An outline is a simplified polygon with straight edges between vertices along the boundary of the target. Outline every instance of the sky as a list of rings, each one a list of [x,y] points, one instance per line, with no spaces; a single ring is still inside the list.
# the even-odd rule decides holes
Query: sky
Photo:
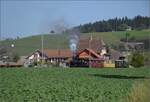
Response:
[[[75,0],[71,1],[63,0],[59,1],[49,0],[51,1],[45,0],[33,0],[29,1],[21,0],[23,1],[16,0],[10,1],[12,0],[0,0],[0,33],[2,38],[13,37],[13,38],[18,37],[16,36],[23,37],[44,33],[49,33],[51,29],[55,29],[58,25],[63,25],[66,27],[71,27],[86,23],[93,22],[101,20],[106,20],[110,18],[128,16],[126,17],[132,18],[135,16],[139,15],[144,16],[149,16],[149,9],[150,4],[149,0],[105,0],[93,0],[95,1],[89,0],[84,0],[80,1],[80,0],[75,1]]]

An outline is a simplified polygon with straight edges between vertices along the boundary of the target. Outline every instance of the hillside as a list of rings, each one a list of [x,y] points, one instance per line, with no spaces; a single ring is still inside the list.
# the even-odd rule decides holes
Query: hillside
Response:
[[[109,45],[112,44],[118,44],[119,41],[120,43],[120,38],[125,38],[126,35],[124,34],[129,33],[130,34],[129,38],[134,37],[136,38],[134,39],[140,40],[145,39],[149,37],[150,30],[146,30],[138,31],[133,30],[131,31],[124,31],[110,32],[104,32],[96,33],[98,32],[92,33],[85,33],[81,35],[84,36],[88,36],[92,35],[93,37],[97,37],[102,38],[105,42],[106,43]]]
[[[15,40],[11,40],[3,41],[0,42],[0,45],[10,47],[12,43],[16,45],[15,46],[13,49],[10,49],[20,55],[28,55],[37,49],[41,49],[41,35],[36,35],[38,36],[32,36]],[[51,35],[45,34],[44,37],[44,48],[50,48],[54,49],[61,48],[59,49],[63,48],[64,49],[69,48],[68,42],[69,40],[69,36],[66,34],[59,35],[55,34],[56,35]],[[120,31],[116,32],[110,32],[88,33],[83,33],[79,36],[82,37],[88,37],[92,35],[94,37],[98,37],[103,39],[105,43],[109,44],[107,45],[111,45],[113,44],[117,45],[120,40],[120,38],[125,38],[125,35],[126,31]],[[129,34],[130,32],[130,37],[134,37],[136,39],[140,39],[138,40],[149,38],[149,36],[150,30],[134,31],[134,30],[132,31],[128,31]]]

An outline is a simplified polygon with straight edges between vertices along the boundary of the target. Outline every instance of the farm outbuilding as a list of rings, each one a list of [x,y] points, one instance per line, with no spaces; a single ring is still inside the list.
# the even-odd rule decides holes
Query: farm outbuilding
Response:
[[[20,56],[20,59],[16,62],[4,61],[0,61],[0,68],[3,67],[23,67],[23,65],[25,61],[26,56]]]
[[[122,56],[117,60],[115,62],[115,67],[118,68],[125,68],[129,67],[128,63],[125,58],[126,57]]]
[[[119,59],[121,55],[122,57],[122,54],[118,51],[110,48],[108,52],[106,52],[108,53],[104,55],[104,60],[105,58],[104,63],[104,67],[107,68],[115,68],[115,61]]]

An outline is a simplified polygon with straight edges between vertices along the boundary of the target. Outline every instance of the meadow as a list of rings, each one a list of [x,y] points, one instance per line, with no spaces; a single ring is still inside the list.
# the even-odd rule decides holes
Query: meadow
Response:
[[[0,101],[3,102],[149,102],[150,100],[149,94],[150,85],[149,87],[150,69],[148,68],[122,68],[118,69],[114,68],[105,68],[101,69],[91,68],[0,68]]]
[[[133,38],[138,39],[140,40],[149,38],[150,29],[148,29],[139,31],[134,30],[130,31],[126,31],[108,32],[98,32],[86,33],[82,33],[81,32],[80,37],[90,37],[91,35],[96,38],[100,38],[103,39],[106,44],[111,45],[118,45],[120,41],[121,38],[125,38],[125,36],[127,32],[130,33],[130,37],[135,37]],[[10,47],[12,43],[13,44],[16,46],[14,48],[10,48],[11,51],[16,53],[20,55],[27,56],[35,51],[35,50],[40,49],[41,49],[41,35],[34,35],[36,36],[31,36],[18,39],[14,40],[10,40],[2,41],[1,40],[0,45],[8,47]],[[64,49],[68,49],[69,47],[69,34],[43,34],[44,38],[44,48],[53,49],[59,49],[57,48]]]

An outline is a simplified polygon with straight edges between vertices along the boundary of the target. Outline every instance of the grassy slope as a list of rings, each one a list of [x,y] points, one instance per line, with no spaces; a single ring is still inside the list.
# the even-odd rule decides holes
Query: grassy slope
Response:
[[[69,69],[51,68],[30,69],[20,68],[12,69],[2,68],[4,69],[0,69],[0,98],[1,102],[19,102],[23,101],[34,102],[36,101],[41,102],[92,102],[126,102],[127,97],[131,95],[129,91],[132,91],[133,86],[136,86],[144,82],[144,80],[148,80],[149,79],[144,79],[144,77],[150,77],[150,68],[134,69],[129,68],[125,69],[85,69],[73,68]],[[138,97],[130,96],[136,98],[141,97],[136,95],[136,96]],[[136,101],[130,101],[133,102],[138,102]],[[144,91],[141,92],[144,93]],[[139,87],[142,88],[144,87]],[[147,101],[142,101],[145,102]]]
[[[20,55],[27,55],[32,52],[36,50],[37,49],[41,49],[41,36],[39,35],[36,36],[33,36],[20,39],[13,41],[5,41],[0,43],[0,44],[8,46],[10,46],[12,42],[13,43],[15,44],[15,49],[14,47],[15,52],[19,54]],[[68,41],[69,38],[68,35],[64,34],[62,35],[45,35],[44,38],[44,48],[55,48],[53,49],[60,48],[69,48]],[[92,33],[87,33],[81,34],[81,37],[85,37],[85,36],[87,37],[91,35],[94,37],[102,38],[107,44],[117,44],[119,42],[120,38],[125,37],[125,33],[127,32],[121,31],[119,32],[108,32]],[[136,39],[140,39],[147,38],[149,36],[150,30],[145,30],[141,31],[129,31],[130,35],[130,37],[134,36]]]
[[[91,36],[98,37],[104,39],[104,41],[108,44],[117,44],[120,40],[120,38],[125,38],[125,34],[127,32],[124,31],[119,31],[117,32],[108,32],[94,33],[83,34],[82,36],[86,36],[89,35],[87,36],[93,35]],[[129,34],[130,32],[130,37],[135,37],[137,39],[141,39],[148,38],[150,33],[150,30],[136,31],[132,30],[134,31],[127,31]]]
[[[12,42],[13,44],[14,42],[15,46],[13,50],[20,55],[28,55],[34,51],[38,49],[41,49],[41,36],[39,35],[35,36],[33,36],[20,39],[12,41],[6,41],[2,42],[2,45],[10,46]],[[44,35],[44,48],[52,48],[56,49],[57,48],[68,48],[68,45],[67,36],[63,35]]]

